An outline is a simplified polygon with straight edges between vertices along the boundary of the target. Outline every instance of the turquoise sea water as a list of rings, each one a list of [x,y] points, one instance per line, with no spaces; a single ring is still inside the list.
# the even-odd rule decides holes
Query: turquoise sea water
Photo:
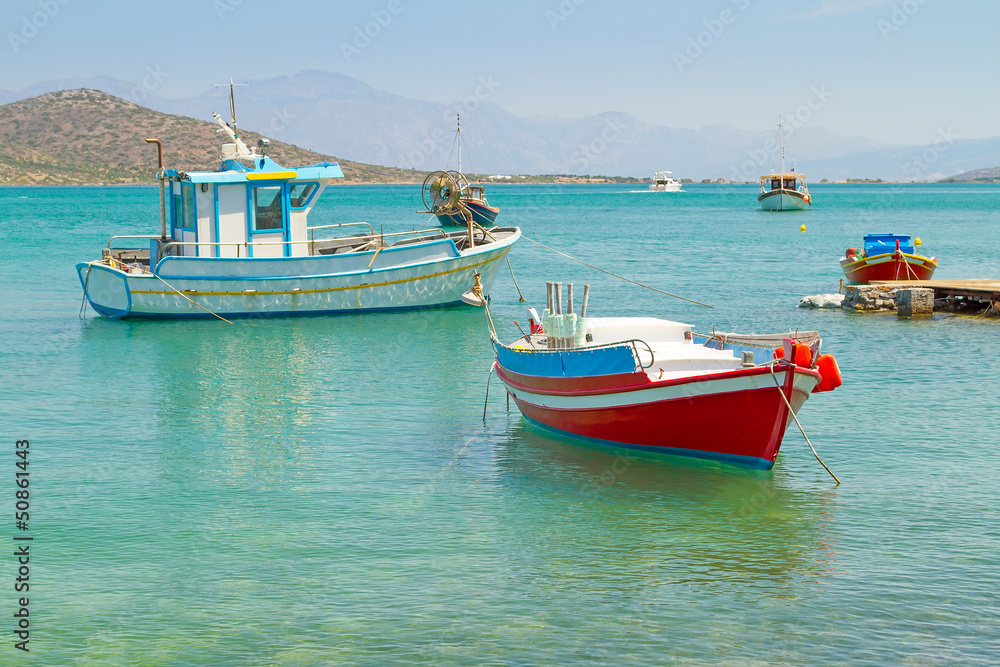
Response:
[[[679,458],[652,458],[574,444],[532,431],[493,380],[484,423],[483,402],[491,356],[482,311],[466,308],[376,315],[235,321],[117,322],[79,313],[81,292],[73,264],[98,257],[109,235],[158,231],[155,188],[0,188],[0,380],[0,452],[0,538],[14,545],[14,440],[31,440],[31,655],[14,650],[15,558],[0,555],[0,664],[220,665],[665,663],[966,664],[995,662],[1000,654],[1000,462],[997,411],[1000,321],[945,314],[922,320],[797,309],[801,296],[838,291],[840,255],[868,232],[893,231],[921,236],[924,252],[940,258],[939,278],[1000,278],[1000,187],[954,185],[813,186],[814,210],[799,215],[756,211],[754,186],[695,186],[677,194],[632,192],[629,186],[490,186],[488,194],[504,224],[519,224],[528,237],[642,282],[715,306],[710,310],[622,283],[521,241],[510,257],[528,303],[543,306],[546,279],[590,283],[592,315],[653,315],[693,323],[697,331],[818,329],[843,371],[844,386],[809,400],[799,417],[823,458],[845,483],[836,487],[792,429],[771,472]],[[328,189],[310,223],[368,220],[393,231],[423,226],[417,187],[371,187]],[[512,340],[527,317],[506,271],[494,286],[492,311],[503,336]]]

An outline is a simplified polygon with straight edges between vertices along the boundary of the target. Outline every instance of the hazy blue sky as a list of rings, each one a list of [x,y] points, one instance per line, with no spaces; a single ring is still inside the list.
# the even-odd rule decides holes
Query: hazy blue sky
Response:
[[[228,78],[225,15],[231,32],[233,73],[237,79],[263,78],[312,69],[338,71],[395,94],[446,103],[474,94],[481,78],[495,82],[489,99],[515,114],[577,117],[603,111],[624,111],[652,123],[693,128],[722,122],[746,129],[770,129],[779,113],[808,115],[802,105],[812,104],[808,122],[848,136],[863,135],[886,142],[928,143],[945,127],[964,139],[1000,135],[1000,49],[996,33],[1000,20],[1000,3],[988,0],[722,0],[701,2],[566,0],[467,2],[412,0],[367,0],[352,2],[233,0],[175,0],[167,2],[96,0],[4,0],[0,9],[0,88],[16,90],[46,79],[108,75],[139,83],[149,70],[158,71],[155,95],[186,98]]]

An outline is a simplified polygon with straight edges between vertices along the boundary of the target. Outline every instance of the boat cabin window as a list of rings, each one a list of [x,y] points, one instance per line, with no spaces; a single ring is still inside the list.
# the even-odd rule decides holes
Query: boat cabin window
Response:
[[[191,184],[181,184],[181,190],[180,194],[174,193],[172,205],[173,218],[175,227],[187,229],[194,229],[196,223],[194,197],[194,186]]]
[[[785,179],[784,182],[784,188],[787,189],[794,190],[796,186],[795,183],[795,179],[793,178],[791,179]]]
[[[262,231],[281,230],[283,226],[282,203],[282,186],[257,187],[253,189],[253,231]]]
[[[290,190],[290,204],[292,208],[304,208],[308,203],[319,186],[315,183],[296,183],[291,185]]]
[[[781,187],[781,179],[772,179],[771,182],[771,189],[773,190],[780,189]]]

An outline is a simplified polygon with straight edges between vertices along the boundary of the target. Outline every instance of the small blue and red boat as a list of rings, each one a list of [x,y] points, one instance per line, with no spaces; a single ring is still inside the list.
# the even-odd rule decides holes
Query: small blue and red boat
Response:
[[[550,287],[549,305],[539,323],[532,309],[532,332],[506,346],[493,337],[496,373],[528,422],[546,431],[594,443],[717,460],[760,469],[772,468],[788,424],[812,393],[832,390],[842,382],[833,356],[819,354],[821,342],[815,334],[800,341],[789,336],[698,336],[687,324],[649,317],[586,317],[586,294],[581,315],[573,313],[571,295],[564,314]],[[774,351],[772,341],[778,339],[780,347]]]
[[[864,237],[862,249],[848,248],[844,257],[839,260],[847,281],[858,284],[866,284],[873,281],[914,280],[930,280],[937,266],[937,259],[916,254],[914,243],[910,236],[887,233],[888,234],[869,234]]]

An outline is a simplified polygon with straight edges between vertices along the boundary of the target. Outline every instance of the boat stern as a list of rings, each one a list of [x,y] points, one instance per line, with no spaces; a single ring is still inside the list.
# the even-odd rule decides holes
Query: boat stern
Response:
[[[131,310],[132,302],[126,274],[116,269],[99,262],[83,262],[76,265],[76,269],[84,291],[84,296],[96,312],[104,316],[115,319],[125,317]]]

